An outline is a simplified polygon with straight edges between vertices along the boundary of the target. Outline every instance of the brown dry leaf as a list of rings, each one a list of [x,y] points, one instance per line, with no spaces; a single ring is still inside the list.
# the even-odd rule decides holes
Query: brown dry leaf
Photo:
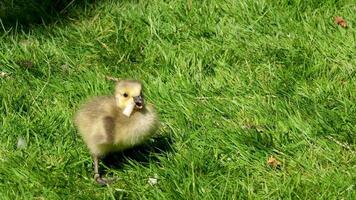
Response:
[[[347,26],[347,24],[346,20],[345,20],[340,16],[336,16],[334,20],[336,24],[337,24],[343,28],[346,28]]]
[[[110,81],[117,81],[115,82],[119,81],[119,79],[111,76],[106,76],[106,79]]]
[[[281,162],[277,160],[274,156],[270,156],[267,161],[267,165],[268,165],[274,168],[277,168],[281,166]]]

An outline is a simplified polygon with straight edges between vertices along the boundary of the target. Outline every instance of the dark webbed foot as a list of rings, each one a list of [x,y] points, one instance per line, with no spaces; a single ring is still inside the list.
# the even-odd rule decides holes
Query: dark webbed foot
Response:
[[[103,186],[108,185],[114,182],[115,179],[113,178],[109,178],[111,179],[101,177],[99,173],[99,158],[96,156],[93,157],[94,163],[94,179],[99,185]]]
[[[113,181],[113,179],[102,178],[99,174],[95,174],[94,176],[94,180],[100,185],[103,186],[111,184]]]

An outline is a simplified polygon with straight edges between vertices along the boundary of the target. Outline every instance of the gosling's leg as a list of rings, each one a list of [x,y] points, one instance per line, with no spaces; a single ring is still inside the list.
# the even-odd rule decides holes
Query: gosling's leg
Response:
[[[94,180],[100,185],[105,185],[109,184],[108,180],[105,180],[107,179],[101,177],[99,173],[99,160],[98,156],[93,155],[95,156],[93,156],[94,166]]]

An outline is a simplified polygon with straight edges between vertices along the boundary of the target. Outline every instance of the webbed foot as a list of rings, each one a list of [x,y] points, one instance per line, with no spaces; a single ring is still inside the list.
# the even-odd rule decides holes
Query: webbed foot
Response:
[[[94,177],[94,179],[99,185],[104,186],[108,185],[113,183],[115,179],[113,178],[104,178],[99,175],[100,174],[95,174]]]

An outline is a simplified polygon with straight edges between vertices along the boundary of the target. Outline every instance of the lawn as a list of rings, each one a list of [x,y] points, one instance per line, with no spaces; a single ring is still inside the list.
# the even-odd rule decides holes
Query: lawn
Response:
[[[72,3],[61,16],[36,25],[2,25],[0,33],[0,192],[0,199],[250,199],[355,199],[356,167],[356,30],[356,3],[351,0],[314,0],[308,1],[288,0],[176,0],[172,1],[156,0],[99,0],[94,3],[82,4]],[[110,95],[113,91],[114,83],[109,77],[138,79],[145,83],[145,100],[155,104],[161,118],[161,126],[157,136],[142,146],[110,157],[102,164],[105,176],[116,178],[115,184],[101,188],[93,180],[92,160],[85,145],[77,133],[72,122],[73,114],[87,98],[98,95]],[[334,16],[342,16],[347,22],[347,29],[335,24]],[[277,160],[268,163],[269,157]]]

